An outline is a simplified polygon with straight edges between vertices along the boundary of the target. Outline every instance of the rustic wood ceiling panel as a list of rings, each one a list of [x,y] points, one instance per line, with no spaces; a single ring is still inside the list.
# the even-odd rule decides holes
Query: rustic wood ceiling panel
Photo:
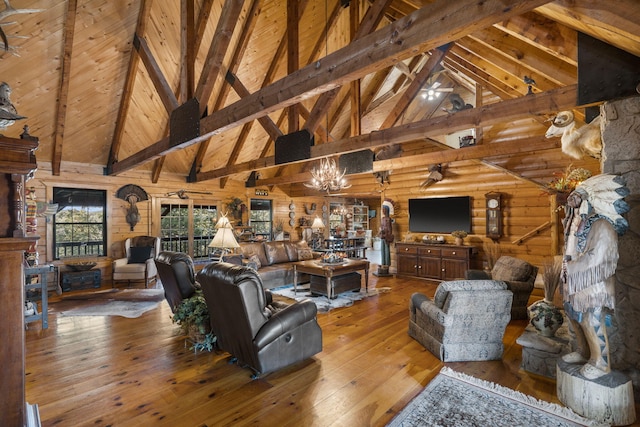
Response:
[[[525,95],[528,88],[522,80],[525,75],[534,78],[536,93],[577,83],[577,29],[640,57],[640,9],[636,0],[619,0],[610,4],[597,0],[556,0],[522,14],[501,19],[490,28],[478,28],[466,37],[461,31],[449,36],[457,42],[443,63],[446,77],[465,100],[473,99],[477,84],[481,85],[483,106]],[[62,137],[62,162],[77,162],[106,165],[116,128],[141,0],[89,0],[78,4],[72,49],[67,108]],[[2,26],[9,36],[20,35],[28,38],[10,38],[13,51],[0,54],[0,76],[13,87],[12,100],[19,112],[29,118],[1,132],[9,136],[18,136],[24,123],[40,138],[39,161],[51,161],[55,122],[56,103],[60,95],[62,42],[67,2],[60,0],[13,0],[15,8],[42,8],[42,12],[11,17],[15,24]],[[286,21],[286,0],[259,1],[257,15],[245,48],[236,55],[236,76],[250,94],[286,76]],[[138,61],[123,124],[122,143],[116,156],[120,161],[143,151],[154,157],[151,147],[167,135],[169,114],[143,63]],[[426,59],[418,50],[360,74],[362,133],[377,131]],[[325,66],[324,56],[348,46],[350,37],[349,18],[350,8],[341,8],[338,0],[302,0],[298,39],[301,68],[310,63]],[[180,38],[180,2],[148,1],[151,9],[142,34],[160,73],[174,94],[178,94],[181,65]],[[233,171],[232,177],[245,180],[251,164],[257,167],[274,154],[272,138],[256,120],[246,127],[236,126],[212,137],[202,162],[202,172],[223,168],[241,133],[247,134],[236,161],[247,166]],[[316,132],[316,141],[326,141],[327,133],[339,140],[350,135],[351,104],[349,84],[346,80]],[[204,4],[211,4],[207,24],[200,27],[194,70],[196,82],[202,70],[225,0],[195,0],[195,20]],[[523,134],[540,135],[546,126],[536,118],[482,126],[485,140],[504,144]],[[251,2],[246,0],[222,62],[223,72],[214,82],[208,115],[214,115],[217,96],[225,88],[224,76],[234,54]],[[416,97],[397,121],[400,125],[446,115],[442,108],[452,107],[444,96],[439,104],[429,104]],[[526,160],[526,154],[514,154],[511,160],[500,157],[490,159],[524,176],[541,179],[558,164],[548,160],[548,166]],[[391,0],[380,28],[420,9],[442,1],[441,8],[450,7],[450,0]],[[187,175],[196,156],[197,145],[169,152],[160,173]],[[254,96],[255,104],[264,104],[270,120],[285,134],[287,117],[282,108],[288,101],[273,108],[268,105],[273,99]],[[299,96],[300,126],[304,126],[319,95],[312,91]],[[309,165],[297,165],[285,169],[270,167],[264,175],[297,173]],[[218,109],[244,102],[233,88]],[[373,2],[359,0],[360,18]],[[291,88],[285,88],[273,97],[286,100]],[[327,35],[324,28],[331,13],[336,13]],[[141,162],[137,168],[149,169],[153,162]],[[311,76],[318,85],[325,84],[318,76]],[[441,142],[445,135],[431,135]],[[423,27],[431,32],[436,23]],[[389,48],[380,44],[376,52]],[[274,72],[264,81],[272,66]]]

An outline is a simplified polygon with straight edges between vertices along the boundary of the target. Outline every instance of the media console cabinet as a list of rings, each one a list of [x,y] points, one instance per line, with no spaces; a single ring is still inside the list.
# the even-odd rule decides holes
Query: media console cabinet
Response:
[[[396,244],[397,275],[412,276],[428,279],[441,280],[453,280],[465,278],[465,273],[470,267],[471,259],[476,251],[473,246],[445,244],[436,244],[414,243],[402,242]]]

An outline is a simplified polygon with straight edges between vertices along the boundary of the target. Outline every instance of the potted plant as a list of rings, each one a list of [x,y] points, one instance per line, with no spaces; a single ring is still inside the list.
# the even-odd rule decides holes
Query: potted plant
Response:
[[[544,263],[544,270],[542,274],[544,289],[544,299],[534,302],[528,309],[529,318],[531,323],[541,335],[548,337],[553,337],[564,321],[563,313],[553,302],[556,291],[560,284],[562,271],[562,262],[559,256],[551,262]]]
[[[207,305],[201,290],[198,290],[193,296],[182,301],[173,314],[172,321],[180,326],[184,335],[188,335],[193,344],[192,349],[211,351],[216,340],[215,336],[211,330],[210,322],[210,318]]]
[[[455,244],[458,245],[462,245],[464,244],[463,239],[469,234],[465,231],[461,230],[456,230],[451,233],[451,234],[455,239]]]

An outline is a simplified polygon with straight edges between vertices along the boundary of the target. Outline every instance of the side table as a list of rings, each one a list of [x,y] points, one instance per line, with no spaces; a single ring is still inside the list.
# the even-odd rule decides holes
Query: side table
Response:
[[[25,300],[34,301],[40,300],[40,313],[38,313],[36,304],[34,304],[34,313],[25,317],[25,324],[40,320],[42,323],[42,329],[48,329],[48,274],[54,271],[54,265],[40,265],[42,266],[24,267],[25,279],[24,285],[25,293]]]
[[[553,337],[545,337],[539,334],[532,325],[527,326],[523,334],[516,339],[516,343],[522,346],[522,357],[521,368],[526,371],[550,378],[556,378],[556,365],[559,358],[570,352],[570,344],[569,333],[567,325],[568,321],[565,317],[565,323],[561,326]]]

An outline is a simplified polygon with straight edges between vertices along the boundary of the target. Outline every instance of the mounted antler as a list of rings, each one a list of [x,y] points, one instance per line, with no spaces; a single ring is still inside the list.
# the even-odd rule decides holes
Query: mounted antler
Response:
[[[45,9],[16,9],[11,6],[9,0],[4,0],[5,8],[4,10],[0,12],[0,21],[4,20],[6,17],[17,14],[34,13],[41,12]],[[13,24],[13,22],[8,22],[4,23],[0,22],[0,38],[2,39],[4,46],[4,50],[8,52],[9,48],[8,39],[4,31],[2,30],[1,25],[6,25]]]

